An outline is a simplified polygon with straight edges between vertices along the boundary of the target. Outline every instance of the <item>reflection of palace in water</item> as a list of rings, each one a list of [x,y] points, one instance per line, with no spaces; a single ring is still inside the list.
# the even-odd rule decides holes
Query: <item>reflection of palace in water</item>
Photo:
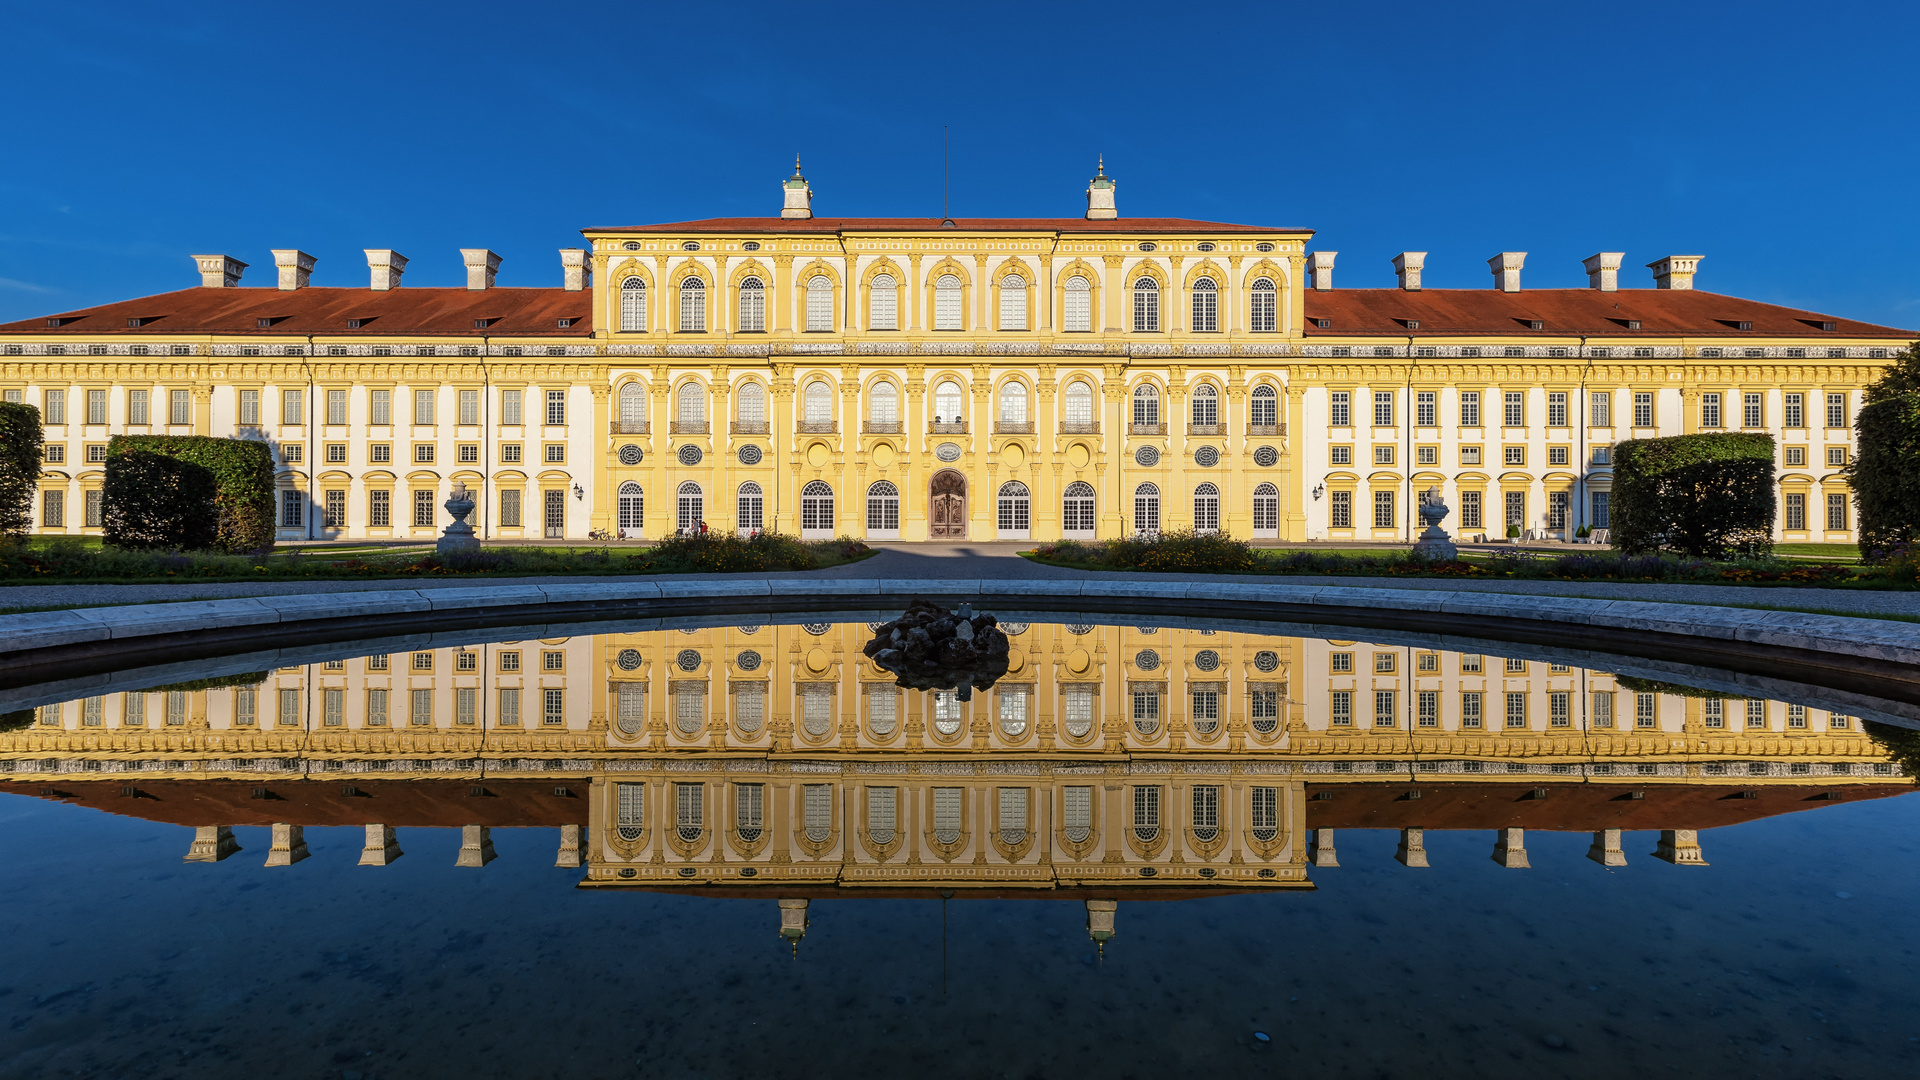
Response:
[[[1659,830],[1659,857],[1701,863],[1697,830],[1910,787],[1854,718],[1796,704],[1637,692],[1608,674],[1542,662],[1353,642],[1144,627],[1010,624],[1011,670],[992,689],[960,702],[952,692],[907,692],[862,656],[867,626],[813,624],[614,634],[355,657],[272,671],[256,684],[117,693],[42,707],[28,726],[0,735],[0,773],[14,789],[200,828],[191,858],[224,858],[234,825],[275,825],[274,860],[298,861],[304,824],[367,826],[366,864],[397,858],[394,826],[465,827],[464,864],[491,859],[490,827],[543,825],[562,829],[561,864],[587,867],[585,884],[806,897],[866,890],[1045,890],[1088,898],[1097,924],[1114,896],[1310,886],[1308,865],[1336,866],[1335,828],[1399,828],[1401,861],[1424,866],[1424,829],[1494,829],[1496,860],[1526,866],[1524,829],[1594,832],[1593,858],[1622,861],[1621,830]]]

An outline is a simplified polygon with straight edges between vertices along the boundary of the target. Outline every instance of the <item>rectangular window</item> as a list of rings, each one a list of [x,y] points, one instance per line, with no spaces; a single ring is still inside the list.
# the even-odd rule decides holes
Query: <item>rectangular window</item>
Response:
[[[1373,424],[1377,427],[1390,427],[1395,426],[1394,415],[1394,394],[1390,391],[1376,391],[1373,396],[1374,405],[1373,412]]]
[[[1565,491],[1548,492],[1548,529],[1563,530],[1568,527],[1570,493]]]
[[[1565,446],[1553,446],[1548,448],[1548,464],[1556,466],[1566,466],[1570,464],[1570,448]]]
[[[327,411],[326,424],[331,425],[346,425],[348,421],[348,401],[347,390],[328,390],[327,395]]]
[[[187,721],[187,693],[183,691],[168,691],[165,698],[166,724],[170,726],[184,726]]]
[[[1330,394],[1330,409],[1329,426],[1338,428],[1350,426],[1350,392],[1337,391]]]
[[[498,654],[499,670],[503,672],[516,672],[521,670],[521,653],[516,650],[508,650]]]
[[[1521,445],[1509,445],[1504,447],[1503,459],[1505,464],[1510,466],[1525,465],[1525,447]]]
[[[1828,393],[1826,397],[1826,427],[1833,429],[1848,428],[1846,402],[1846,395],[1842,393]]]
[[[457,446],[457,459],[460,463],[467,464],[478,463],[480,456],[480,448],[478,443],[464,443]]]
[[[1379,444],[1374,446],[1373,455],[1374,465],[1389,465],[1394,463],[1395,447],[1391,444]]]
[[[560,726],[565,724],[564,699],[564,690],[557,688],[548,688],[543,690],[544,703],[542,722],[544,726]]]
[[[1435,426],[1437,422],[1436,394],[1432,392],[1417,392],[1416,397],[1416,426]]]
[[[239,391],[239,424],[244,427],[257,427],[260,423],[260,391],[248,389]],[[128,400],[128,424],[148,424],[148,400],[146,391],[129,391]]]
[[[1482,493],[1475,491],[1460,492],[1461,510],[1461,527],[1474,529],[1483,528]]]
[[[501,527],[520,527],[522,523],[522,492],[517,489],[505,489],[499,492],[500,522]]]
[[[1746,727],[1750,729],[1763,729],[1767,726],[1766,709],[1765,701],[1757,699],[1748,699],[1745,704],[1744,714]]]
[[[1476,428],[1480,426],[1480,418],[1481,396],[1478,391],[1462,391],[1460,395],[1460,426],[1470,428]]]
[[[1700,412],[1700,427],[1705,428],[1718,428],[1722,426],[1721,402],[1721,395],[1717,393],[1703,393],[1701,397]]]
[[[1724,704],[1722,700],[1715,699],[1703,702],[1703,717],[1704,727],[1718,729],[1725,726]]]
[[[1504,671],[1508,674],[1523,675],[1527,674],[1527,661],[1519,658],[1504,658]]]
[[[369,503],[369,518],[368,523],[370,527],[389,527],[391,523],[391,491],[375,490],[368,493]]]
[[[53,425],[66,424],[66,392],[62,390],[47,390],[44,397],[45,405],[44,411],[46,424]]]
[[[65,445],[58,443],[49,443],[44,446],[43,451],[44,461],[49,464],[61,464],[65,462]]]
[[[253,727],[257,720],[257,690],[250,688],[240,688],[235,691],[235,726]],[[99,701],[96,697],[88,701]]]
[[[549,443],[544,445],[544,461],[551,464],[564,463],[566,459],[566,445],[562,443]]]
[[[422,389],[414,391],[414,409],[413,424],[418,425],[431,425],[435,423],[435,391]]]
[[[1524,426],[1524,393],[1508,391],[1503,394],[1503,426],[1512,428]]]
[[[1612,396],[1610,392],[1592,392],[1589,399],[1589,425],[1595,427],[1611,427],[1611,406]]]
[[[1827,497],[1827,529],[1831,531],[1842,531],[1848,529],[1847,495],[1839,493],[1829,493]]]
[[[1343,445],[1329,447],[1329,459],[1331,465],[1351,465],[1352,447]]]
[[[521,719],[521,690],[517,688],[501,688],[498,693],[498,722],[503,726],[519,726]]]
[[[89,528],[99,528],[103,526],[104,493],[102,489],[95,488],[83,491],[83,526]]]
[[[1330,653],[1329,660],[1329,671],[1335,673],[1351,673],[1353,669],[1353,654],[1345,652]]]
[[[1652,729],[1657,726],[1656,695],[1649,693],[1637,693],[1636,698],[1636,729]]]
[[[1460,658],[1460,670],[1462,674],[1475,673],[1483,673],[1483,655],[1468,655],[1462,654]]]
[[[417,527],[432,527],[435,523],[435,491],[428,489],[417,489],[412,492],[413,502],[412,526]]]
[[[1374,673],[1379,674],[1390,674],[1396,671],[1396,654],[1389,652],[1379,652],[1374,654]]]
[[[565,656],[564,652],[556,650],[542,651],[542,670],[550,672],[556,672],[564,670],[564,662]]]
[[[1797,393],[1783,394],[1783,426],[1790,429],[1804,427],[1804,395]]]
[[[431,443],[415,443],[413,459],[416,464],[432,464],[435,459],[435,445]]]
[[[282,490],[281,495],[280,528],[299,528],[304,526],[304,518],[305,498],[304,493],[294,490]]]
[[[1439,692],[1427,690],[1417,692],[1417,726],[1425,728],[1433,728],[1438,726],[1438,700]]]
[[[1829,713],[1829,730],[1851,730],[1851,716],[1845,714]]]
[[[345,526],[347,492],[342,489],[329,489],[324,492],[324,512],[323,525],[328,528],[341,528]]]
[[[107,424],[107,391],[103,389],[87,391],[87,424],[102,425]]]
[[[1650,428],[1654,426],[1654,397],[1652,393],[1633,393],[1633,427]]]
[[[523,391],[517,390],[503,390],[502,395],[502,408],[501,423],[505,426],[520,426],[523,422]]]
[[[1437,465],[1438,446],[1418,446],[1416,450],[1416,463],[1423,465]]]
[[[461,390],[458,397],[459,413],[458,423],[462,425],[471,426],[479,424],[479,390]]]
[[[1395,500],[1396,493],[1390,490],[1374,492],[1374,529],[1389,529],[1396,527]]]
[[[370,392],[370,424],[375,425],[390,425],[392,421],[391,416],[391,398],[392,394],[391,390],[377,389]]]
[[[1520,491],[1509,491],[1504,493],[1507,525],[1520,528],[1524,530],[1526,517],[1525,506],[1525,493]]]
[[[325,461],[330,464],[344,464],[347,460],[347,443],[327,443],[324,448]]]
[[[338,688],[326,688],[322,690],[323,706],[323,726],[337,727],[344,725],[344,706],[345,690]]]
[[[501,460],[502,464],[519,464],[523,461],[522,447],[519,443],[507,443],[500,446]]]
[[[289,688],[281,688],[278,692],[278,705],[275,722],[280,726],[299,726],[302,720],[301,711],[301,695],[299,689]]]
[[[1481,452],[1482,448],[1478,446],[1461,446],[1460,451],[1460,464],[1464,466],[1479,466],[1482,462]]]
[[[1748,428],[1758,428],[1763,426],[1763,395],[1758,393],[1745,393],[1743,397],[1743,405],[1742,426]]]
[[[953,843],[961,834],[963,822],[963,789],[952,787],[933,788],[933,815],[934,839],[941,843]]]
[[[1393,727],[1397,725],[1396,710],[1396,702],[1397,692],[1393,690],[1375,690],[1374,695],[1374,726],[1380,728]]]
[[[1254,723],[1255,730],[1264,733],[1270,733],[1276,726],[1278,715],[1278,690],[1255,690],[1250,692],[1250,718]]]
[[[173,425],[190,425],[192,421],[191,396],[188,390],[174,390],[170,392],[170,414],[169,423]],[[304,405],[300,414],[304,416]]]
[[[1592,696],[1592,723],[1595,728],[1614,728],[1614,693],[1609,691],[1595,691]]]
[[[1803,531],[1806,527],[1806,495],[1797,493],[1789,493],[1784,496],[1784,529],[1795,531]]]
[[[1352,702],[1353,692],[1349,690],[1337,690],[1331,692],[1331,698],[1330,721],[1333,726],[1352,726]]]
[[[1833,467],[1844,466],[1847,462],[1847,446],[1830,446],[1827,450],[1827,464]]]
[[[1337,491],[1330,494],[1330,527],[1335,528],[1352,528],[1351,492]]]
[[[546,394],[546,404],[545,423],[550,426],[562,426],[566,424],[566,406],[565,391],[559,390],[548,390]]]
[[[1806,709],[1805,705],[1790,704],[1787,708],[1787,728],[1792,729],[1803,729],[1807,727],[1806,714]]]
[[[304,390],[295,388],[282,390],[281,425],[298,426],[304,424]],[[176,424],[182,421],[174,420]]]
[[[1527,724],[1527,694],[1523,692],[1506,692],[1505,697],[1505,727],[1509,729],[1524,728]]]
[[[123,715],[123,726],[144,726],[146,715],[146,704],[147,694],[143,692],[130,692],[125,695]]]
[[[1549,722],[1551,727],[1570,727],[1570,691],[1554,691],[1549,693]]]
[[[366,656],[365,664],[367,672],[384,672],[390,670],[389,655],[382,654]]]
[[[1590,524],[1592,528],[1599,529],[1610,528],[1610,491],[1591,491],[1590,496]]]
[[[1548,427],[1569,427],[1568,420],[1567,394],[1563,392],[1548,393]]]
[[[1805,448],[1797,446],[1783,447],[1783,461],[1786,466],[1803,466],[1805,459]]]
[[[386,464],[392,462],[392,448],[390,444],[382,443],[369,444],[369,459],[372,464]]]
[[[282,445],[281,450],[282,462],[288,464],[298,464],[303,461],[304,445],[299,443],[287,443]]]

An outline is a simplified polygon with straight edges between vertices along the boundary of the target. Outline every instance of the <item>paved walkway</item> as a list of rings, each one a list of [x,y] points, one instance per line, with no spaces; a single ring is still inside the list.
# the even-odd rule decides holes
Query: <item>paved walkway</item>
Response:
[[[1920,591],[1894,592],[1700,585],[1663,585],[1626,583],[1246,575],[1137,574],[1141,580],[1237,580],[1277,583],[1322,584],[1384,589],[1437,590],[1761,606],[1879,614],[1920,615]],[[294,594],[350,592],[399,588],[417,589],[520,584],[544,579],[457,578],[106,585],[41,585],[0,587],[0,610]],[[875,544],[881,553],[867,560],[821,571],[771,573],[770,578],[818,578],[826,589],[835,578],[940,579],[1037,579],[1081,577],[1093,573],[1048,566],[1017,557],[1017,552],[1031,547],[1031,543],[964,542],[952,544]],[[663,575],[608,575],[587,581],[656,580]],[[670,575],[682,579],[731,578],[738,574]]]

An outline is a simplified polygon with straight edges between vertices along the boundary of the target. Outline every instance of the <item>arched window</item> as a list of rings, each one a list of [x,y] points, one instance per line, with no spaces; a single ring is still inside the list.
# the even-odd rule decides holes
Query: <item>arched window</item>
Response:
[[[1022,277],[1016,274],[1009,274],[1001,280],[1000,311],[1000,330],[1027,330],[1027,304],[1026,283]]]
[[[960,387],[955,381],[945,381],[936,386],[934,408],[934,423],[959,423],[963,421],[963,395]]]
[[[1160,526],[1160,496],[1157,486],[1151,483],[1143,483],[1137,487],[1134,496],[1134,526],[1137,534],[1156,534]]]
[[[881,481],[871,485],[867,494],[867,531],[869,535],[885,539],[897,538],[899,527],[899,496],[897,488],[891,482]]]
[[[1218,425],[1219,421],[1218,399],[1215,387],[1208,383],[1201,383],[1195,388],[1191,406],[1191,423],[1196,426],[1207,427]]]
[[[644,511],[644,492],[638,483],[630,481],[621,485],[618,492],[617,524],[624,539],[639,537],[643,525]]]
[[[872,430],[882,433],[891,433],[899,431],[898,396],[897,388],[891,382],[882,381],[873,385],[869,393],[869,425]]]
[[[1211,278],[1200,278],[1194,284],[1192,296],[1192,330],[1198,332],[1218,332],[1218,289],[1216,284]]]
[[[1093,393],[1091,385],[1083,381],[1075,381],[1069,384],[1065,392],[1063,418],[1066,426],[1064,430],[1070,433],[1094,432]]]
[[[896,280],[890,275],[882,274],[873,278],[870,284],[870,303],[869,330],[897,330],[897,313],[898,301]]]
[[[704,518],[704,500],[701,487],[695,482],[689,481],[681,484],[677,491],[677,501],[676,528],[682,534],[690,534],[697,533]]]
[[[1193,527],[1196,532],[1217,532],[1219,528],[1219,490],[1213,483],[1202,483],[1195,490]]]
[[[958,276],[946,273],[935,282],[935,309],[934,330],[963,330],[962,305],[962,287]]]
[[[678,389],[676,405],[676,426],[679,431],[696,433],[706,428],[706,389],[699,383],[689,381]]]
[[[764,526],[764,499],[761,487],[755,482],[749,481],[740,485],[737,495],[737,514],[736,529],[742,535],[752,535],[761,531]]]
[[[1132,424],[1138,426],[1157,426],[1161,423],[1157,388],[1151,384],[1142,384],[1136,388],[1133,397]]]
[[[647,328],[647,304],[646,287],[644,281],[637,277],[630,277],[623,282],[621,288],[621,330],[629,332],[644,332]]]
[[[1092,486],[1084,482],[1075,482],[1067,487],[1063,496],[1063,534],[1068,538],[1093,538],[1095,530],[1095,492]]]
[[[809,425],[829,425],[833,422],[832,389],[825,381],[817,380],[808,384],[804,393],[804,422]],[[816,430],[828,430],[823,427]]]
[[[997,526],[1000,537],[1004,539],[1027,539],[1030,529],[1030,493],[1026,485],[1017,481],[1009,481],[1000,487],[997,499]]]
[[[682,281],[680,288],[680,312],[679,329],[684,332],[689,331],[704,331],[706,327],[706,300],[705,283],[698,278],[688,277]]]
[[[1251,332],[1275,332],[1277,325],[1277,293],[1274,283],[1266,278],[1260,278],[1253,282],[1250,294],[1249,319]]]
[[[767,422],[765,389],[757,382],[749,381],[741,384],[738,394],[738,421],[744,433],[765,433]]]
[[[766,291],[762,282],[756,277],[747,277],[741,282],[739,290],[739,329],[743,332],[765,332],[765,320]]]
[[[1066,281],[1064,291],[1063,320],[1063,330],[1070,332],[1091,332],[1091,286],[1087,279],[1076,275]]]
[[[1271,429],[1277,427],[1277,396],[1274,388],[1270,385],[1262,385],[1254,388],[1250,398],[1249,424],[1257,428]]]
[[[833,284],[831,279],[824,275],[815,275],[807,282],[806,315],[808,331],[830,331],[834,329],[833,306]]]
[[[1253,535],[1257,538],[1266,538],[1277,537],[1278,510],[1279,500],[1277,488],[1273,483],[1260,483],[1253,492]]]
[[[831,487],[823,481],[812,481],[803,488],[801,502],[801,535],[803,539],[831,538],[833,531],[834,496]]]
[[[1133,287],[1133,331],[1138,332],[1157,332],[1160,328],[1160,303],[1158,283],[1154,278],[1143,276],[1135,281]]]
[[[647,397],[645,388],[639,382],[629,382],[621,387],[619,395],[619,418],[620,434],[643,434],[647,432]]]
[[[1024,384],[1016,380],[1010,380],[1002,385],[1000,393],[1000,425],[1005,430],[1016,432],[1030,430],[1028,390]]]

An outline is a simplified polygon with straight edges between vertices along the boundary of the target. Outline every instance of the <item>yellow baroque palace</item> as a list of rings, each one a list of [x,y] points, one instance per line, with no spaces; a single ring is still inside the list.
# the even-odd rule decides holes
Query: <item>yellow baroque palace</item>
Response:
[[[465,249],[466,288],[402,288],[406,257],[369,248],[370,288],[312,287],[313,256],[276,249],[277,288],[239,288],[246,264],[225,255],[194,255],[203,286],[0,326],[0,393],[41,408],[48,444],[37,523],[44,534],[98,533],[106,438],[121,433],[211,434],[267,440],[278,452],[282,538],[428,538],[447,520],[439,507],[457,482],[476,492],[483,538],[655,537],[698,526],[888,540],[1094,538],[1181,527],[1284,540],[1411,538],[1418,491],[1442,489],[1456,534],[1563,536],[1609,523],[1611,446],[1623,439],[1701,431],[1764,430],[1779,441],[1780,539],[1851,541],[1856,523],[1844,477],[1861,390],[1912,333],[1693,289],[1700,255],[1653,261],[1654,289],[1620,289],[1621,252],[1587,258],[1588,289],[1523,289],[1524,252],[1495,254],[1488,289],[1423,290],[1424,252],[1395,255],[1398,289],[1335,289],[1335,252],[1309,248],[1311,230],[1116,216],[1113,180],[1095,177],[1081,219],[815,218],[811,190],[796,168],[780,216],[582,230],[587,247],[563,250],[560,288],[496,288],[494,252]]]

